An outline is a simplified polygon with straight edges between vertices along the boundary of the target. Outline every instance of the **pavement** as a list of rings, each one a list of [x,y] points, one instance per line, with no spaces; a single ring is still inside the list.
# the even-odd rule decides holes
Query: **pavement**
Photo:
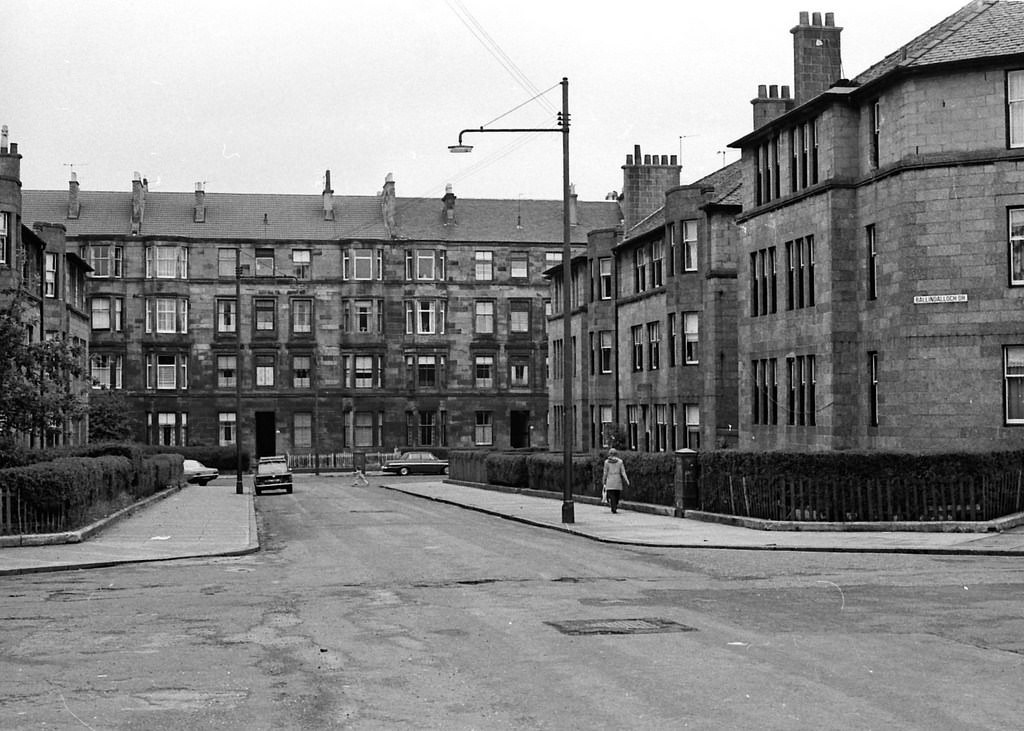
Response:
[[[421,480],[380,476],[386,481],[382,488],[546,529],[556,530],[605,543],[657,547],[758,550],[967,555],[1024,556],[1024,514],[1002,522],[1009,529],[991,532],[960,532],[955,525],[938,532],[935,524],[918,526],[932,530],[855,531],[767,530],[671,516],[668,510],[624,503],[616,515],[590,498],[580,497],[573,503],[574,523],[562,523],[562,496],[543,496],[505,489],[500,490],[437,480]],[[253,493],[248,485],[243,495],[236,495],[234,480],[222,479],[205,486],[189,485],[168,490],[78,532],[0,539],[0,575],[6,575],[106,567],[122,564],[250,554],[260,549]]]

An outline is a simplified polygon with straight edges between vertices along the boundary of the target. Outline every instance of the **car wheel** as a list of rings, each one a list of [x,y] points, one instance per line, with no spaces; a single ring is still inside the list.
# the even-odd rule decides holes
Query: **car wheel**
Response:
[[[442,474],[447,475],[449,471],[449,469],[447,466],[442,469]]]
[[[261,491],[259,489],[255,489],[254,492],[257,496],[261,495]]]
[[[287,487],[286,490],[287,494],[292,494],[293,490],[293,488],[291,487]]]
[[[400,475],[405,476],[409,474],[409,470],[407,467],[404,467],[400,468],[399,473]]]

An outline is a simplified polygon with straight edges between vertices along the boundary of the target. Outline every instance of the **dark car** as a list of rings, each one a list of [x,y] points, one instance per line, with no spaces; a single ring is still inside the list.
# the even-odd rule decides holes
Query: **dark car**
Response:
[[[293,490],[292,474],[285,456],[272,456],[259,458],[254,477],[254,491],[257,496],[267,490],[276,490],[281,489],[290,494]]]
[[[189,483],[201,485],[205,485],[211,481],[219,477],[219,472],[216,468],[208,467],[196,460],[190,459],[184,459],[183,464],[183,471],[185,480]]]
[[[381,469],[385,472],[396,473],[400,475],[406,475],[414,473],[427,474],[448,474],[448,461],[439,458],[431,452],[407,452],[395,459],[388,460]]]

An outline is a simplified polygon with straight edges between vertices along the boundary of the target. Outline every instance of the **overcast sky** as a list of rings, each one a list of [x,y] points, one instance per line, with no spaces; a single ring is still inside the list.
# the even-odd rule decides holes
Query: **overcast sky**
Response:
[[[834,13],[842,32],[844,74],[851,78],[964,5],[965,0],[840,0],[818,7],[788,0],[694,1],[441,0],[241,2],[218,1],[0,0],[3,29],[0,57],[4,80],[0,116],[22,155],[22,178],[25,189],[66,189],[72,164],[84,190],[130,190],[133,171],[141,172],[153,190],[191,191],[198,180],[211,192],[321,193],[325,169],[330,169],[336,194],[373,196],[392,172],[401,197],[441,197],[448,182],[460,198],[561,198],[561,135],[475,134],[465,138],[477,147],[471,155],[449,154],[460,129],[494,123],[494,127],[553,127],[561,102],[559,80],[568,76],[571,123],[571,177],[582,200],[599,200],[622,187],[622,166],[636,144],[647,154],[681,154],[683,183],[696,180],[739,156],[726,146],[751,130],[751,106],[758,84],[792,85],[792,29],[802,10]]]

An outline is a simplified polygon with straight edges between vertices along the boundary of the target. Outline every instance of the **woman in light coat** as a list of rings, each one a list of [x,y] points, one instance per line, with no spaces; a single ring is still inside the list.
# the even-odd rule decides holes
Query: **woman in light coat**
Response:
[[[612,513],[616,513],[622,489],[630,485],[622,460],[618,458],[616,449],[612,448],[608,452],[608,456],[604,463],[602,483],[603,491],[607,498]]]

